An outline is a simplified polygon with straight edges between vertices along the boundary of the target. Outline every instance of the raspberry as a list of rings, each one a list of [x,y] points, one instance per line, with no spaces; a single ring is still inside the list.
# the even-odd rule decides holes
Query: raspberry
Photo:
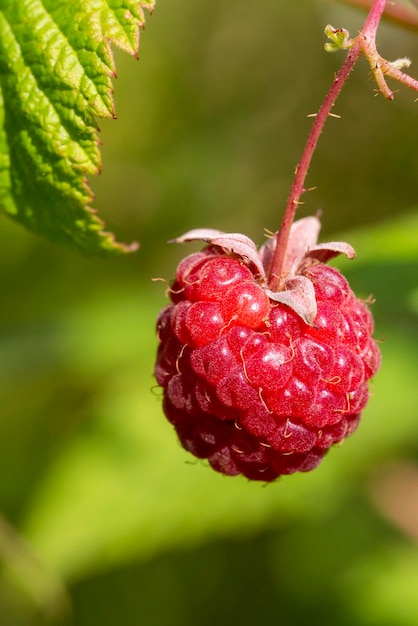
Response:
[[[286,258],[284,289],[272,292],[267,285],[266,272],[273,251],[274,239],[259,250],[244,236],[203,230],[193,231],[176,240],[180,242],[201,238],[210,243],[203,251],[189,255],[179,265],[170,293],[172,303],[162,310],[157,320],[158,348],[155,376],[164,393],[164,412],[175,429],[183,447],[198,458],[206,459],[216,471],[232,476],[240,474],[252,480],[272,481],[282,475],[309,471],[317,467],[331,446],[342,441],[356,429],[369,395],[367,382],[380,368],[380,353],[372,336],[373,320],[367,305],[355,296],[346,280],[338,270],[324,263],[341,251],[351,258],[355,253],[347,243],[317,244],[310,232],[319,230],[317,218],[306,218],[295,223],[288,246],[294,252]],[[296,239],[303,230],[307,232],[303,250]]]

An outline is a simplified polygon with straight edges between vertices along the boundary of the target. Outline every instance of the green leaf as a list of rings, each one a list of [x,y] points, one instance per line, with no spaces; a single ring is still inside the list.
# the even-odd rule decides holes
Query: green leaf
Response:
[[[136,243],[129,246],[116,243],[112,234],[103,231],[103,223],[89,206],[93,198],[86,177],[100,173],[101,159],[98,145],[96,117],[115,118],[111,79],[115,74],[111,43],[137,57],[140,27],[144,25],[144,7],[152,11],[154,0],[11,0],[0,0],[0,206],[4,212],[30,229],[59,243],[70,244],[83,251],[94,254],[126,252],[136,248]]]

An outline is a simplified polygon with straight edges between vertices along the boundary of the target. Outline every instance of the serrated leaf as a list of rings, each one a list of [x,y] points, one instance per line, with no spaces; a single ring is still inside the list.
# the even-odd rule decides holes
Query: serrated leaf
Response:
[[[100,173],[101,161],[98,145],[96,117],[114,117],[111,78],[115,71],[110,43],[136,56],[139,42],[139,28],[144,25],[143,8],[153,9],[154,0],[75,0],[70,2],[51,0],[0,0],[0,205],[4,212],[30,229],[60,243],[68,243],[85,252],[96,254],[125,252],[136,248],[136,244],[129,246],[116,243],[112,234],[103,231],[103,223],[89,206],[93,198],[85,177]]]

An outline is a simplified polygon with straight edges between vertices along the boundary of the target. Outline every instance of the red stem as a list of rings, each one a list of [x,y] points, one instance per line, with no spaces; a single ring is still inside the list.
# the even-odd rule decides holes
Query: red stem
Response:
[[[304,183],[319,137],[322,132],[325,122],[347,78],[361,54],[361,47],[356,43],[350,50],[343,65],[337,75],[316,117],[307,141],[300,161],[296,168],[296,172],[280,228],[276,235],[276,245],[269,272],[269,287],[273,290],[280,289],[282,280],[281,273],[291,227],[293,223],[297,208],[300,203],[300,197],[305,192]]]
[[[283,282],[282,269],[291,227],[293,223],[297,208],[300,203],[300,198],[305,191],[304,184],[314,151],[326,121],[337,98],[349,75],[362,53],[362,47],[357,37],[346,57],[345,61],[334,80],[317,114],[308,138],[300,161],[297,166],[295,176],[280,228],[276,235],[276,246],[272,258],[269,270],[269,289],[274,290],[279,290],[283,288]],[[374,39],[380,20],[385,8],[386,0],[375,0],[365,21],[361,36]]]
[[[362,30],[363,35],[375,38],[378,27],[381,19],[384,12],[387,0],[375,0],[366,19],[364,26]]]

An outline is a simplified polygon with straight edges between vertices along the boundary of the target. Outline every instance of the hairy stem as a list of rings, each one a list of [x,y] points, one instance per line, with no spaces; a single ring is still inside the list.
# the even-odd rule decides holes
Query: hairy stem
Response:
[[[377,29],[386,5],[386,0],[374,0],[361,32],[354,42],[341,68],[335,78],[316,116],[305,146],[301,159],[296,168],[295,176],[280,228],[276,235],[276,244],[269,270],[269,288],[274,291],[282,289],[284,284],[284,278],[282,271],[290,231],[302,194],[306,191],[304,185],[313,154],[326,121],[337,98],[349,75],[362,53],[362,38],[374,41]]]
[[[387,0],[374,0],[373,4],[367,17],[364,26],[362,30],[362,35],[371,37],[375,39],[378,26],[385,10]]]
[[[388,99],[393,101],[394,95],[386,83],[385,75],[418,92],[418,80],[415,79],[401,71],[400,67],[409,67],[410,59],[399,59],[394,62],[390,62],[380,56],[377,51],[375,38],[363,35],[362,46],[362,50],[368,61],[377,84],[381,93]]]
[[[317,114],[303,152],[301,159],[296,168],[296,172],[282,222],[276,237],[276,245],[269,271],[269,287],[273,290],[278,290],[282,288],[283,277],[281,273],[290,231],[301,196],[305,191],[304,182],[320,135],[337,97],[361,53],[361,48],[359,44],[355,44],[350,50],[343,65],[334,80]]]

